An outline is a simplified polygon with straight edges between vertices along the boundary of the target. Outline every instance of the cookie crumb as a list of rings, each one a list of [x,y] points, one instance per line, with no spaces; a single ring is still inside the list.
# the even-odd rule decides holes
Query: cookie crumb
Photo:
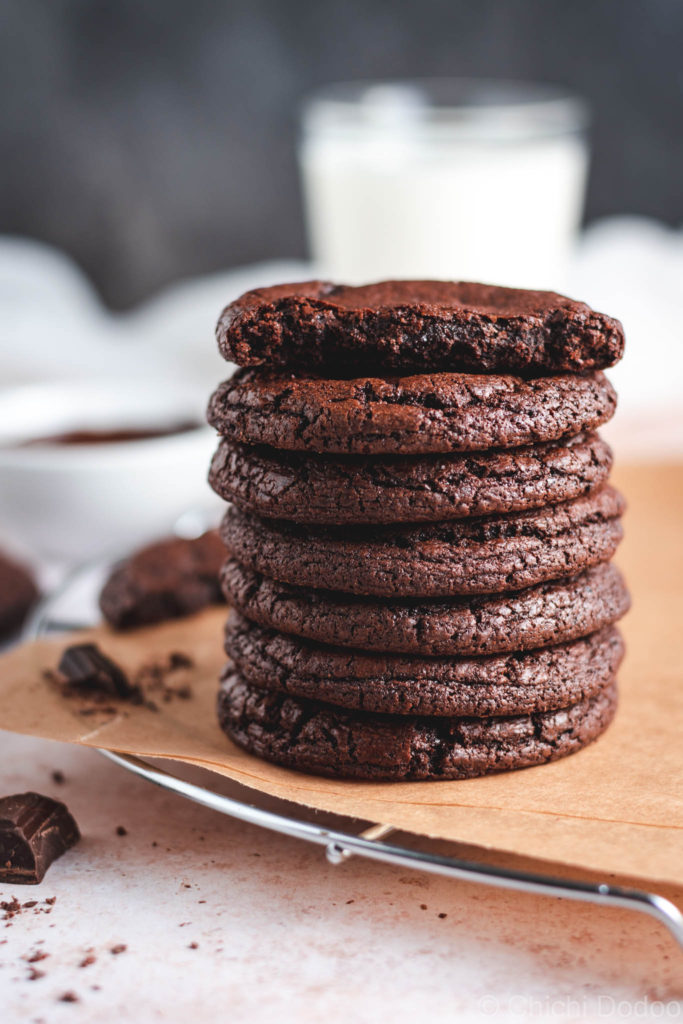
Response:
[[[72,991],[67,991],[60,996],[58,1001],[68,1003],[75,1003],[79,1001],[79,997]]]
[[[116,955],[123,953],[127,950],[127,944],[117,944],[110,948],[111,954]]]
[[[27,963],[32,964],[36,963],[48,958],[49,954],[43,951],[36,951],[29,956],[23,958]]]
[[[127,829],[124,826],[120,825],[118,825],[115,831],[117,836],[126,836],[128,833]]]
[[[169,670],[175,670],[183,668],[192,668],[195,664],[194,660],[187,654],[175,651],[169,655]]]

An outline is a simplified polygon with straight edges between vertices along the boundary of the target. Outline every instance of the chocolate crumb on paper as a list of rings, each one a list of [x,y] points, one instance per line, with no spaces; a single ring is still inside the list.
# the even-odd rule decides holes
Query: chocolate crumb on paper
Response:
[[[141,666],[134,675],[134,683],[146,696],[150,695],[164,703],[168,703],[175,699],[188,700],[194,696],[191,686],[182,677],[177,678],[180,673],[194,667],[194,661],[190,656],[182,652],[173,651],[165,659],[147,663]]]
[[[181,651],[172,651],[162,658],[143,664],[129,675],[94,642],[67,647],[63,652],[57,670],[45,669],[42,674],[46,682],[58,688],[63,697],[80,700],[81,704],[76,710],[81,716],[126,714],[120,704],[144,706],[148,711],[159,712],[159,702],[168,703],[175,699],[184,700],[192,699],[193,691],[184,674],[195,665],[191,655]],[[56,783],[65,781],[62,773],[56,772],[51,776]]]

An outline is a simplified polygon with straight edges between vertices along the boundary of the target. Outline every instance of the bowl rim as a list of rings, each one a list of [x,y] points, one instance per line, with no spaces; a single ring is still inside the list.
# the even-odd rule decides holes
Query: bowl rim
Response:
[[[207,397],[197,386],[188,386],[175,379],[146,380],[125,378],[54,380],[24,383],[0,388],[0,467],[35,469],[42,467],[52,469],[142,461],[191,448],[206,442],[216,432],[202,419]],[[113,427],[116,422],[116,407],[118,398],[121,412],[118,424],[131,414],[130,426],[151,426],[196,419],[196,426],[180,432],[153,437],[106,443],[88,442],[68,445],[40,444],[23,445],[22,442],[73,429],[87,429]],[[48,416],[35,430],[20,428],[13,432],[7,428],[6,417],[22,403],[50,403],[51,398],[63,411],[65,401],[73,402],[74,416],[65,419],[56,414],[51,427]],[[97,423],[97,414],[86,423],[78,417],[79,398],[87,396],[89,411],[83,416],[92,416],[92,398],[102,397],[106,398],[106,413]],[[152,414],[135,415],[140,409],[140,401],[152,397]]]

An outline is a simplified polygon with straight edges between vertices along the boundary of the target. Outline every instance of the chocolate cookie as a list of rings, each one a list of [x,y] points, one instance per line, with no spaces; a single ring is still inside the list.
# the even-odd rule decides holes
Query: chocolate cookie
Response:
[[[457,715],[504,716],[563,708],[594,695],[614,677],[624,654],[624,643],[616,627],[609,626],[585,638],[523,653],[465,658],[423,658],[416,656],[362,653],[338,647],[324,646],[254,625],[232,609],[225,627],[225,650],[243,679],[260,688],[357,710],[406,715],[451,716]]]
[[[212,487],[220,496],[262,516],[301,522],[327,524],[418,523],[486,515],[498,512],[512,512],[567,501],[598,488],[607,480],[612,462],[611,450],[597,435],[593,434],[507,451],[415,457],[318,456],[243,445],[223,439],[213,459],[209,479]]]
[[[36,585],[28,569],[0,553],[0,638],[5,638],[19,629],[24,622],[31,608],[38,599],[39,595]]]
[[[210,531],[195,539],[170,538],[143,548],[126,561],[115,568],[100,594],[100,608],[106,620],[116,629],[130,628],[188,615],[206,606],[223,600],[219,582],[220,567],[225,558],[225,549],[216,531]]]
[[[262,690],[230,672],[222,680],[218,702],[218,722],[230,738],[256,756],[296,769],[321,775],[373,780],[432,780],[461,779],[540,764],[574,753],[596,739],[607,727],[615,714],[617,699],[616,683],[610,682],[595,695],[564,709],[510,717],[476,718],[466,717],[438,718],[404,717],[332,708],[318,702]]]
[[[290,583],[362,595],[433,597],[518,590],[543,581],[570,575],[611,558],[623,535],[620,519],[625,504],[618,492],[608,486],[571,502],[513,514],[414,526],[314,527],[261,519],[232,505],[221,524],[221,536],[230,554],[245,565],[269,577]]]
[[[621,324],[581,303],[551,292],[529,291],[466,282],[392,281],[361,287],[348,287],[317,281],[257,289],[246,293],[223,311],[215,331],[222,356],[242,366],[289,366],[309,370],[320,368],[347,376],[357,376],[359,371],[396,372],[453,371],[482,372],[523,372],[529,375],[561,372],[583,372],[612,366],[623,354],[624,337]]]
[[[279,449],[346,454],[418,454],[510,448],[552,440],[590,430],[612,418],[616,405],[616,394],[603,374],[557,376],[525,380],[520,377],[445,373],[383,379],[367,377],[348,380],[302,378],[270,371],[242,370],[220,385],[209,402],[208,421],[221,435],[243,443],[269,445]]]
[[[527,650],[584,636],[616,621],[628,611],[629,596],[619,571],[612,564],[602,564],[573,577],[540,584],[515,593],[445,600],[439,599],[398,599],[379,601],[320,590],[312,590],[274,581],[229,558],[220,574],[226,600],[245,616],[260,625],[320,642],[372,651],[453,656]]]

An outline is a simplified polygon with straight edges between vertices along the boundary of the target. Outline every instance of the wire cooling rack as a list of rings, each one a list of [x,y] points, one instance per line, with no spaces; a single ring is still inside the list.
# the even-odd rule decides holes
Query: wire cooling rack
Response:
[[[374,823],[359,833],[328,828],[304,817],[293,816],[281,800],[282,810],[269,810],[248,799],[243,801],[189,781],[139,757],[103,749],[99,752],[114,763],[149,782],[220,813],[278,833],[323,846],[328,863],[339,865],[355,855],[405,868],[505,889],[590,903],[609,908],[621,908],[651,915],[666,927],[683,948],[683,916],[672,902],[658,894],[599,882],[579,882],[537,873],[514,870],[393,844],[386,840],[396,831],[389,823]],[[90,628],[98,623],[97,595],[111,567],[111,561],[102,561],[76,569],[56,591],[43,601],[27,626],[25,637],[32,638]],[[244,788],[245,794],[252,798],[255,792]]]

